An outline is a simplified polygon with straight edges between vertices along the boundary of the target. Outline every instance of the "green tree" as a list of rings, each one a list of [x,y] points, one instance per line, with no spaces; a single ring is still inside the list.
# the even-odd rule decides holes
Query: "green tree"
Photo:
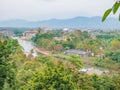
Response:
[[[2,87],[7,88],[6,85],[10,88],[14,90],[15,90],[15,80],[17,68],[15,59],[12,57],[14,57],[18,54],[22,52],[22,50],[20,46],[17,41],[18,40],[5,39],[7,40],[4,40],[0,41],[0,74],[1,72],[0,79],[0,84],[1,84],[0,86],[0,90],[1,90],[4,88]]]
[[[75,67],[79,69],[83,66],[80,56],[70,56],[69,60]]]
[[[91,77],[93,81],[93,86],[95,89],[96,90],[118,90],[113,88],[115,87],[112,86],[112,82],[113,83],[111,78],[107,76],[102,76],[94,75]]]
[[[34,75],[33,81],[31,81],[32,90],[75,90],[77,89],[77,85],[75,81],[74,83],[74,78],[72,74],[72,72],[69,68],[65,68],[65,67],[60,65],[60,67],[58,64],[57,66],[49,67],[45,67],[42,71],[40,70],[36,71]]]
[[[120,51],[114,51],[115,52],[111,52],[109,55],[110,59],[116,62],[120,63]]]
[[[6,79],[7,79],[7,77],[9,73],[9,69],[10,65],[8,64],[9,58],[10,53],[11,54],[10,46],[7,46],[7,41],[0,41],[0,90],[2,90],[4,84]]]

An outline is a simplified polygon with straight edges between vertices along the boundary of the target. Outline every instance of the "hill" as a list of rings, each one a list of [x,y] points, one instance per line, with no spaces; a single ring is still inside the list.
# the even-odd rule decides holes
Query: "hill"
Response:
[[[52,19],[40,21],[34,21],[36,22],[31,21],[16,19],[16,20],[0,21],[0,27],[29,27],[33,28],[42,26],[46,26],[52,28],[62,28],[66,27],[71,28],[89,28],[104,29],[120,29],[120,22],[115,18],[108,18],[105,22],[101,22],[101,17],[97,16],[93,17],[78,17],[66,19]]]

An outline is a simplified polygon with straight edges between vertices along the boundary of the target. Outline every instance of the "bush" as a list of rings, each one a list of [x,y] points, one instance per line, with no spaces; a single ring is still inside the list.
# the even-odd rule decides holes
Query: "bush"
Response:
[[[109,55],[110,59],[118,63],[120,63],[120,51],[114,51],[116,52],[111,52]]]

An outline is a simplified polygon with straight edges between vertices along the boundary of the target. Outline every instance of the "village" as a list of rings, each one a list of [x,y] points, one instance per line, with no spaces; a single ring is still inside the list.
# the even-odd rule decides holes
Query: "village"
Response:
[[[44,27],[40,28],[31,30],[26,30],[21,34],[23,35],[18,37],[22,40],[28,40],[28,41],[32,38],[36,36],[37,34],[42,32],[43,33],[51,33],[52,31],[53,30],[46,27]],[[64,54],[73,55],[89,56],[95,56],[93,55],[95,54],[90,51],[86,51],[78,49],[79,50],[70,49],[72,50],[64,50]],[[68,33],[72,33],[75,31],[73,30],[68,28],[64,28],[60,31],[62,31],[64,35],[59,37],[55,37],[53,38],[57,41],[67,41],[67,36],[64,34]],[[15,35],[14,31],[7,29],[3,29],[1,30],[0,31],[0,35],[1,39],[3,35],[4,36],[11,37],[12,38],[17,36]],[[50,51],[36,48],[35,47],[33,51],[38,52],[43,54],[48,55],[52,52]],[[95,39],[95,36],[94,31],[90,30],[88,30],[88,31],[93,39],[94,37]],[[26,52],[30,54],[32,52]],[[102,50],[102,47],[101,48]]]
[[[79,55],[81,57],[86,58],[86,60],[83,62],[87,65],[88,64],[87,59],[90,60],[89,59],[89,58],[94,57],[95,53],[91,51],[90,50],[74,49],[70,48],[72,49],[67,48],[69,49],[63,49],[63,47],[62,46],[56,47],[52,50],[47,49],[39,47],[33,42],[30,40],[33,38],[38,34],[54,33],[53,32],[53,30],[45,27],[44,28],[40,28],[32,30],[25,30],[22,34],[21,36],[17,36],[17,38],[13,31],[2,29],[4,30],[0,30],[0,34],[6,36],[10,37],[14,39],[17,39],[19,43],[23,48],[26,55],[26,56],[30,56],[32,55],[34,57],[38,56],[40,54],[47,55],[45,56],[50,56],[52,55],[56,57],[56,58],[65,59],[67,59],[62,57],[65,55],[67,55],[64,57],[71,55]],[[70,29],[70,30],[66,28],[65,27],[62,31],[61,29],[62,35],[60,36],[54,36],[53,39],[58,42],[65,41],[63,42],[67,42],[68,38],[67,34],[69,33],[71,34],[75,32],[74,30]],[[90,66],[92,65],[89,65],[85,67],[78,71],[84,72],[88,74],[94,74],[94,73],[99,75],[103,74],[107,74],[108,72],[108,70],[104,71],[98,70],[100,69],[96,69],[92,67]],[[100,52],[104,51],[102,46],[98,47],[101,48],[98,50],[100,50],[99,53],[98,53],[96,53],[96,56],[99,57],[103,57],[104,55],[105,54],[101,53]],[[97,34],[98,34],[98,31],[96,35],[95,33],[94,35],[94,31],[89,30],[86,32],[89,32],[91,38],[95,39]]]
[[[18,37],[19,38],[22,40],[29,40],[34,37],[37,35],[35,34],[41,33],[39,32],[46,33],[52,32],[52,29],[51,29],[44,27],[42,28],[39,29],[41,30],[27,30],[22,33],[22,36]],[[77,55],[88,56],[91,54],[82,50],[65,50],[64,53],[66,54]],[[11,37],[12,38],[16,37],[13,31],[5,29],[4,29],[0,30],[0,32],[1,36],[0,34],[1,38],[3,36]],[[43,54],[48,55],[52,52],[50,51],[49,51],[41,49],[35,48],[35,45],[34,48],[31,49],[35,49],[33,51],[38,53],[38,52]],[[62,41],[67,41],[67,36],[64,36],[60,37],[54,37],[55,40],[59,41],[64,40]],[[64,28],[63,31],[64,33],[68,32],[72,33],[73,31],[74,30],[70,30],[66,28]],[[27,53],[27,55],[31,53],[30,51],[31,51],[30,49],[29,52],[25,52]],[[25,46],[24,50],[26,48]]]

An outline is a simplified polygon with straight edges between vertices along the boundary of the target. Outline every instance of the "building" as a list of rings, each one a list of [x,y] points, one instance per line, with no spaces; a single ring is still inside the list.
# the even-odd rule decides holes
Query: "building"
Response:
[[[63,28],[62,30],[64,33],[64,34],[68,32],[71,33],[75,31],[72,29],[67,28]]]
[[[45,33],[47,32],[51,32],[49,31],[53,30],[47,27],[40,27],[41,31]]]
[[[3,29],[1,30],[0,31],[0,35],[11,37],[15,35],[14,34],[11,30]]]
[[[90,56],[91,54],[92,53],[81,50],[76,50],[70,49],[72,50],[68,50],[64,51],[65,54],[72,55],[77,55],[86,56]]]
[[[29,31],[25,31],[23,34],[23,36],[27,38],[31,38],[35,36],[38,32],[38,30],[27,30]]]

